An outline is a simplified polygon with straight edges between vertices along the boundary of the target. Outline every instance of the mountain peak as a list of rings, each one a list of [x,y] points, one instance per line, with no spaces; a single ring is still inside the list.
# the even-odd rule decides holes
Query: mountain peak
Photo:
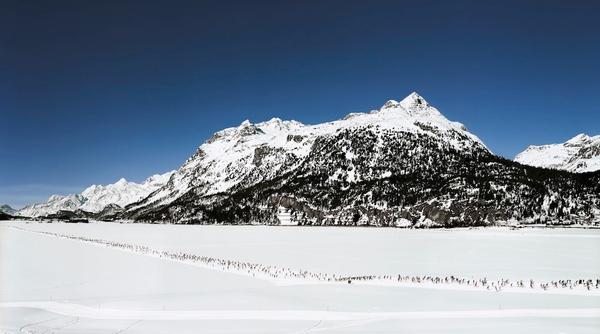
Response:
[[[124,178],[121,178],[114,184],[118,186],[126,185],[129,182]]]
[[[383,104],[382,109],[393,108],[398,106],[399,104],[399,102],[395,100],[391,99],[391,100],[386,101],[384,105]]]
[[[570,139],[565,143],[568,144],[578,144],[585,141],[589,140],[590,138],[589,136],[583,133],[581,133]]]
[[[173,174],[177,171],[173,170],[162,174],[155,174],[149,177],[145,180],[144,180],[142,184],[145,185],[154,185],[161,184],[159,185],[165,184],[168,182],[172,174]]]
[[[53,194],[55,195],[51,195],[48,199],[48,202],[57,201],[62,199],[66,196],[59,195],[57,194]]]
[[[410,114],[415,111],[418,111],[416,112],[432,109],[432,108],[426,100],[416,92],[413,92],[407,96],[399,102],[392,99],[387,101],[381,108],[381,110],[388,109],[394,109],[401,108],[405,110]]]
[[[429,106],[428,102],[421,96],[417,93],[416,92],[412,92],[400,102],[400,105],[406,109],[423,109]]]

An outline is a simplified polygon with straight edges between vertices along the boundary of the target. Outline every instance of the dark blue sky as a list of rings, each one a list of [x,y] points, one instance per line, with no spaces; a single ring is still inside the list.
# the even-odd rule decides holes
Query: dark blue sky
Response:
[[[510,158],[530,144],[561,142],[581,132],[600,134],[600,37],[599,2],[589,1],[405,1],[323,1],[112,1],[3,1],[0,7],[0,102],[0,202],[18,207],[54,193],[77,192],[89,184],[115,182],[120,176],[137,182],[154,173],[175,169],[214,131],[238,124],[244,120],[261,121],[275,116],[310,123],[337,119],[350,112],[377,108],[390,98],[400,99],[416,90],[450,119],[464,123],[496,153]]]

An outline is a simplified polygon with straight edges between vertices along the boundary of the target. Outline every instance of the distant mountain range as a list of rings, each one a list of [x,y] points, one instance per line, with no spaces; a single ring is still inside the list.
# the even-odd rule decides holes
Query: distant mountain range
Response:
[[[600,170],[600,135],[590,137],[584,134],[580,134],[561,144],[553,144],[537,146],[530,146],[524,151],[520,153],[515,157],[515,161],[524,164],[540,167],[558,169],[574,172],[587,172]]]
[[[10,206],[5,204],[1,205],[0,206],[0,212],[10,215],[12,215],[16,213],[17,211]]]
[[[103,187],[90,187],[80,194],[63,197],[52,197],[48,202],[23,209],[19,213],[26,216],[43,215],[48,205],[56,212],[62,210],[83,215],[93,211],[98,218],[107,217],[145,222],[193,223],[341,225],[408,226],[418,227],[494,225],[514,222],[557,224],[600,224],[600,172],[578,174],[560,170],[539,168],[521,164],[494,155],[477,136],[471,133],[460,123],[450,121],[418,94],[412,93],[401,101],[389,100],[379,109],[364,113],[353,113],[340,120],[311,126],[275,118],[268,121],[254,124],[246,120],[238,126],[219,131],[204,143],[177,171],[163,175],[152,187],[142,187],[145,191],[132,191],[136,195],[122,194],[123,182]],[[578,155],[586,159],[586,169],[598,151],[578,150]],[[535,158],[526,161],[534,165]]]
[[[166,183],[174,171],[168,172],[169,173],[153,175],[140,184],[132,182],[129,182],[122,178],[113,184],[105,185],[93,185],[85,189],[82,193],[63,196],[59,195],[52,195],[46,202],[30,205],[18,211],[18,215],[30,217],[46,216],[51,214],[55,214],[61,211],[79,211],[93,213],[97,213],[103,210],[108,206],[114,209],[124,207],[129,204],[140,200],[161,187]]]

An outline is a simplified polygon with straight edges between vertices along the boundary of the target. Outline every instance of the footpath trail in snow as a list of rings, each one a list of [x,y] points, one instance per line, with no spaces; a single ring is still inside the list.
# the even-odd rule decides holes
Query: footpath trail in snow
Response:
[[[568,309],[510,309],[459,311],[405,311],[383,312],[349,312],[305,310],[290,311],[272,310],[223,310],[219,311],[205,310],[164,310],[160,311],[148,310],[132,310],[101,308],[96,308],[77,304],[56,302],[14,302],[10,303],[0,303],[0,308],[29,308],[42,309],[53,313],[71,317],[110,320],[311,320],[334,321],[359,320],[423,319],[439,319],[512,318],[600,318],[600,308]]]
[[[419,276],[399,275],[366,275],[344,276],[334,274],[313,272],[305,270],[297,270],[288,268],[198,255],[179,251],[175,252],[166,250],[154,249],[146,246],[86,237],[43,231],[36,231],[14,226],[9,227],[21,231],[87,243],[142,255],[150,256],[196,266],[208,269],[243,275],[259,279],[269,280],[281,285],[296,284],[361,284],[421,288],[495,291],[500,292],[540,293],[590,295],[600,296],[600,279],[564,279],[545,282],[530,280],[512,280],[508,279],[492,280],[485,278],[464,278],[451,275],[443,277],[428,275]]]

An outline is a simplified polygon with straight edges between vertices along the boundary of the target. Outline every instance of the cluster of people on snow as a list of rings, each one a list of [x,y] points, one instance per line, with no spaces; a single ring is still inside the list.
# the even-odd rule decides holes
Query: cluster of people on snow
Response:
[[[596,289],[600,289],[600,279],[594,279],[562,280],[536,283],[533,279],[526,281],[522,280],[512,281],[508,279],[490,280],[484,277],[479,279],[469,278],[471,279],[456,277],[452,275],[443,277],[437,276],[417,276],[399,275],[395,276],[387,275],[366,275],[364,276],[338,277],[336,281],[346,281],[350,284],[354,281],[395,281],[399,283],[422,284],[452,284],[490,290],[500,291],[505,288],[539,288],[546,290],[553,288],[567,288],[571,289],[575,288],[582,287],[588,290]]]
[[[335,282],[346,282],[350,285],[354,282],[377,281],[395,282],[401,284],[448,284],[499,291],[505,288],[528,288],[532,289],[539,288],[546,290],[553,288],[573,289],[582,287],[588,290],[600,289],[600,279],[593,279],[561,280],[546,282],[536,282],[531,279],[527,281],[522,280],[512,281],[508,279],[490,280],[486,278],[462,278],[451,275],[442,277],[438,276],[382,275],[342,276],[331,274],[313,272],[247,262],[230,260],[198,255],[177,251],[157,250],[144,246],[121,242],[41,231],[30,231],[22,228],[14,227],[25,231],[39,233],[52,236],[102,245],[141,254],[188,263],[197,264],[207,267],[230,272],[244,273],[252,277],[266,278],[280,280],[293,279]]]

